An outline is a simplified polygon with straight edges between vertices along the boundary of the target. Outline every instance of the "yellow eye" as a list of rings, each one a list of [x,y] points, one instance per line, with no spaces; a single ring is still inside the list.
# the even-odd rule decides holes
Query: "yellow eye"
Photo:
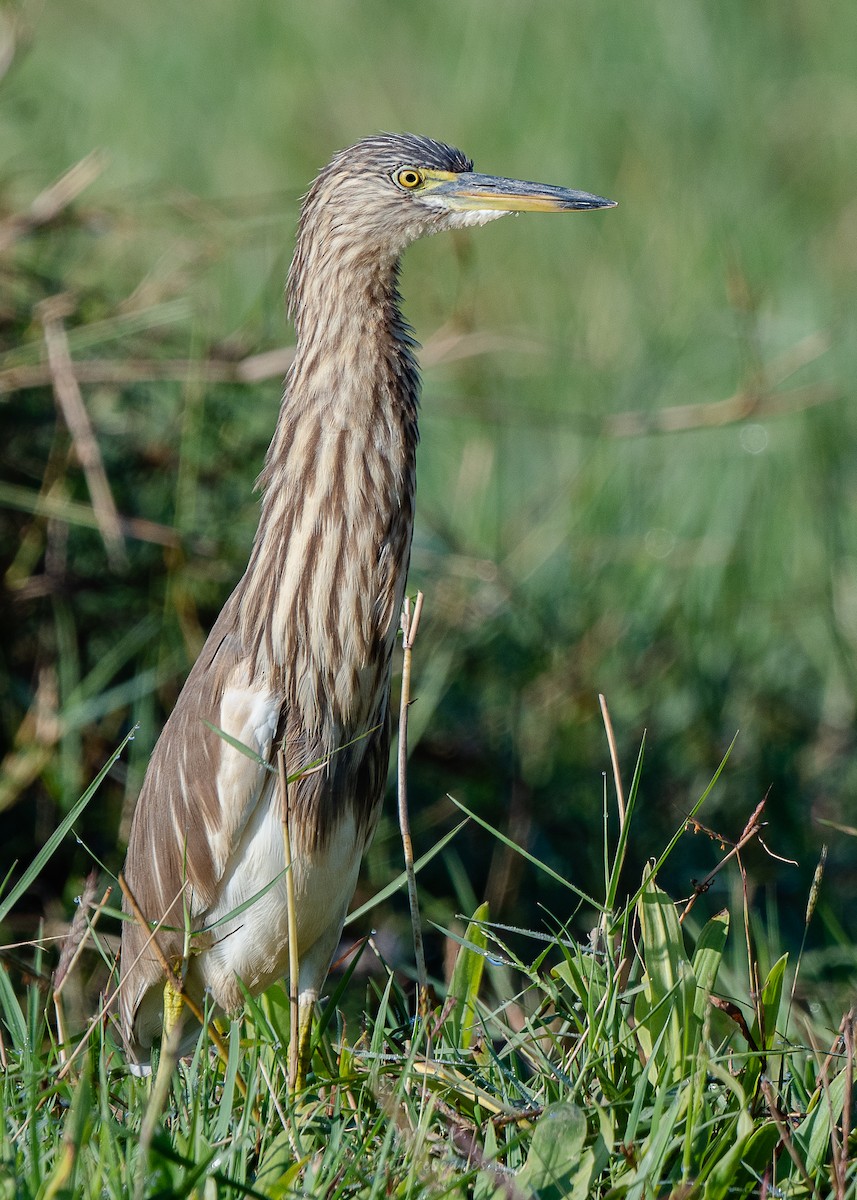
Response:
[[[423,175],[418,171],[411,168],[406,168],[398,171],[394,174],[394,179],[397,184],[406,189],[413,189],[420,185],[423,181]]]

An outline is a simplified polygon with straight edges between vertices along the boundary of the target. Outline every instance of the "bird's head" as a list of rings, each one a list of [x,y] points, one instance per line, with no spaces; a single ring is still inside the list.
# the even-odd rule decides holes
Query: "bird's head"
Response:
[[[483,223],[515,211],[562,212],[614,207],[616,202],[587,192],[473,172],[471,161],[460,150],[425,137],[407,134],[369,136],[336,154],[314,182],[304,202],[304,215],[324,207],[334,230],[351,231],[355,239],[373,244],[373,250],[388,244],[395,254],[412,241],[436,231]]]

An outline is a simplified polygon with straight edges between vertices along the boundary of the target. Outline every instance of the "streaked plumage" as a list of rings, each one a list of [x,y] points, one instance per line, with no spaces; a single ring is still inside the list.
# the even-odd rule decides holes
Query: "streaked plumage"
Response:
[[[263,495],[260,521],[247,570],[219,616],[155,748],[132,823],[125,876],[147,920],[164,923],[157,940],[170,960],[182,959],[186,923],[193,932],[185,987],[200,1002],[204,990],[226,1012],[241,1006],[243,984],[255,994],[288,971],[285,883],[282,879],[238,916],[219,923],[283,872],[283,842],[275,777],[210,730],[215,725],[271,763],[283,744],[289,774],[321,762],[290,789],[302,1003],[317,998],[339,937],[364,850],[375,830],[386,777],[390,739],[389,696],[392,652],[404,593],[413,527],[419,381],[411,332],[399,313],[398,257],[406,245],[429,232],[491,220],[509,211],[605,207],[611,203],[594,196],[471,174],[471,163],[459,151],[428,139],[404,135],[371,137],[336,155],[315,181],[304,201],[287,293],[298,342],[275,433],[259,480]],[[131,1055],[144,1063],[163,1022],[163,970],[138,923],[127,921],[122,930],[120,1013]]]

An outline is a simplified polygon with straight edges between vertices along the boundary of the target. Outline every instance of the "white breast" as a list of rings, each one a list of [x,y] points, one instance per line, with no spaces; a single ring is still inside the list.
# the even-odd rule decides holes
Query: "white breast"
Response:
[[[243,1001],[236,975],[254,995],[288,973],[288,928],[283,831],[277,797],[266,795],[257,807],[232,858],[233,867],[227,873],[207,917],[206,928],[211,931],[213,945],[194,960],[194,969],[217,1003],[227,1011],[238,1007]],[[342,918],[356,886],[363,841],[358,835],[353,814],[346,808],[322,850],[296,853],[293,861],[299,957],[304,959],[319,941],[333,940],[324,957],[328,958],[339,936]],[[250,900],[249,906],[235,916],[230,915]],[[263,895],[259,895],[275,878],[277,882]]]

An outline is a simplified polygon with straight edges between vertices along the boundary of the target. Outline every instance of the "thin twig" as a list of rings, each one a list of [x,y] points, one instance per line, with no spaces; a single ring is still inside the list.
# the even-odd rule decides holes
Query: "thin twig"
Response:
[[[423,605],[424,593],[418,592],[412,614],[409,597],[404,602],[401,617],[401,627],[403,635],[403,656],[399,728],[397,785],[399,822],[402,841],[409,899],[419,994],[418,1007],[421,1011],[426,1003],[427,991],[427,977],[421,926],[407,798],[407,745],[408,713],[411,700],[410,694],[412,653]]]
[[[729,851],[701,881],[695,884],[694,891],[679,919],[680,923],[684,921],[701,895],[707,891],[715,877],[734,856],[740,858],[740,851],[751,841],[757,838],[766,825],[762,818],[768,797],[767,792],[747,822],[738,841],[733,845]],[[721,843],[721,850],[728,840],[718,834],[714,834],[695,819],[689,823],[695,830],[704,832]]]
[[[201,1011],[192,999],[184,996],[184,982],[180,975],[174,970],[156,937],[157,930],[152,928],[143,913],[123,874],[119,872],[118,879],[121,889],[134,918],[147,935],[148,940],[147,947],[152,949],[160,964],[165,976],[165,982],[169,982],[176,992],[182,995],[184,1000],[195,1019],[202,1021],[202,1015]]]
[[[126,561],[124,540],[119,517],[104,467],[99,446],[75,374],[63,320],[71,310],[66,296],[56,296],[36,307],[42,325],[55,398],[71,435],[77,457],[85,476],[93,508],[111,565],[115,567],[124,566]]]

